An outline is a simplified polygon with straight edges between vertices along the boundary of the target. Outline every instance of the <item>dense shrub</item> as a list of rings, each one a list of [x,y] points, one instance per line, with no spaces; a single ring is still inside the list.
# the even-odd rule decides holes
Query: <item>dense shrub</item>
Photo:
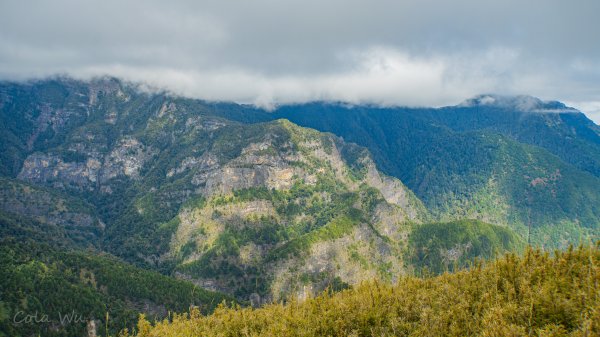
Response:
[[[468,269],[453,274],[447,273],[434,277],[403,277],[393,286],[375,282],[367,283],[333,294],[327,293],[300,303],[294,301],[283,304],[274,304],[258,309],[220,306],[212,315],[204,316],[196,311],[153,324],[141,316],[134,334],[139,337],[161,336],[422,336],[598,336],[600,332],[600,246],[587,246],[551,254],[539,250],[529,249],[521,256],[510,254],[486,265],[477,264]],[[121,336],[130,336],[126,331]]]

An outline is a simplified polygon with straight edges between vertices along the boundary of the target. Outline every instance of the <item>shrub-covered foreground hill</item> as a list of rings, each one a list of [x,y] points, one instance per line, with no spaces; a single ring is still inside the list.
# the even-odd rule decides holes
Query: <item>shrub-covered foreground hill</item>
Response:
[[[530,249],[521,257],[511,254],[486,265],[476,265],[469,270],[427,278],[404,277],[394,286],[376,282],[368,283],[331,295],[326,293],[301,303],[293,301],[286,304],[273,304],[260,309],[219,307],[210,317],[193,311],[188,315],[177,315],[172,320],[152,324],[141,317],[134,335],[140,337],[197,336],[596,336],[600,335],[600,246],[589,246],[550,254]],[[122,336],[130,336],[126,331]]]

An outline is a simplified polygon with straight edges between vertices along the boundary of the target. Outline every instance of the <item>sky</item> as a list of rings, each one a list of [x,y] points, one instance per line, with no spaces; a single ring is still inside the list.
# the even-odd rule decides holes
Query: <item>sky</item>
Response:
[[[0,5],[0,80],[24,80],[56,75],[66,75],[83,79],[108,75],[169,90],[177,94],[204,99],[233,101],[271,108],[279,104],[319,100],[377,104],[385,106],[435,106],[452,105],[479,94],[490,93],[505,95],[528,94],[547,100],[560,100],[583,111],[600,124],[600,19],[600,0],[452,0],[391,1],[383,0],[233,0],[227,1],[83,0],[1,0]]]

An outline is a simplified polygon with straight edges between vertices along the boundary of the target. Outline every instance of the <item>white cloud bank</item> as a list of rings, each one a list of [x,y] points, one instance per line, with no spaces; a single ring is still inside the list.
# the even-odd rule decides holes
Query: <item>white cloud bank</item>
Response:
[[[400,1],[317,0],[289,1],[262,0],[230,2],[214,1],[68,0],[38,1],[3,0],[0,4],[0,79],[26,79],[61,74],[82,78],[100,75],[110,75],[167,89],[182,95],[212,100],[229,100],[269,107],[275,104],[320,100],[363,102],[387,105],[434,106],[454,104],[480,93],[525,94],[565,101],[585,112],[598,123],[600,118],[600,45],[596,42],[600,23],[595,17],[600,11],[600,2],[595,0],[545,0],[489,2],[474,0],[404,2]]]

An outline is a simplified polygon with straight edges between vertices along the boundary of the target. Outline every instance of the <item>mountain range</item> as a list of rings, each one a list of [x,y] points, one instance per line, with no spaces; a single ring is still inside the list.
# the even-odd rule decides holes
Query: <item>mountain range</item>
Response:
[[[506,251],[521,252],[527,243],[552,250],[599,239],[600,231],[600,128],[575,108],[526,96],[481,95],[454,106],[438,108],[385,107],[319,102],[278,106],[274,111],[228,102],[209,102],[161,92],[149,92],[140,86],[109,77],[83,81],[66,78],[52,78],[33,82],[0,82],[0,261],[4,275],[0,279],[0,327],[10,335],[71,335],[83,330],[86,324],[64,328],[55,325],[19,326],[10,322],[16,312],[32,312],[46,307],[69,308],[60,289],[71,289],[91,323],[105,312],[114,317],[109,330],[129,325],[139,311],[162,319],[171,311],[183,311],[195,305],[208,312],[222,301],[258,306],[275,301],[307,298],[328,289],[334,292],[373,279],[394,284],[402,275],[440,273],[468,266],[475,258],[491,259]],[[131,283],[126,292],[119,285]]]

